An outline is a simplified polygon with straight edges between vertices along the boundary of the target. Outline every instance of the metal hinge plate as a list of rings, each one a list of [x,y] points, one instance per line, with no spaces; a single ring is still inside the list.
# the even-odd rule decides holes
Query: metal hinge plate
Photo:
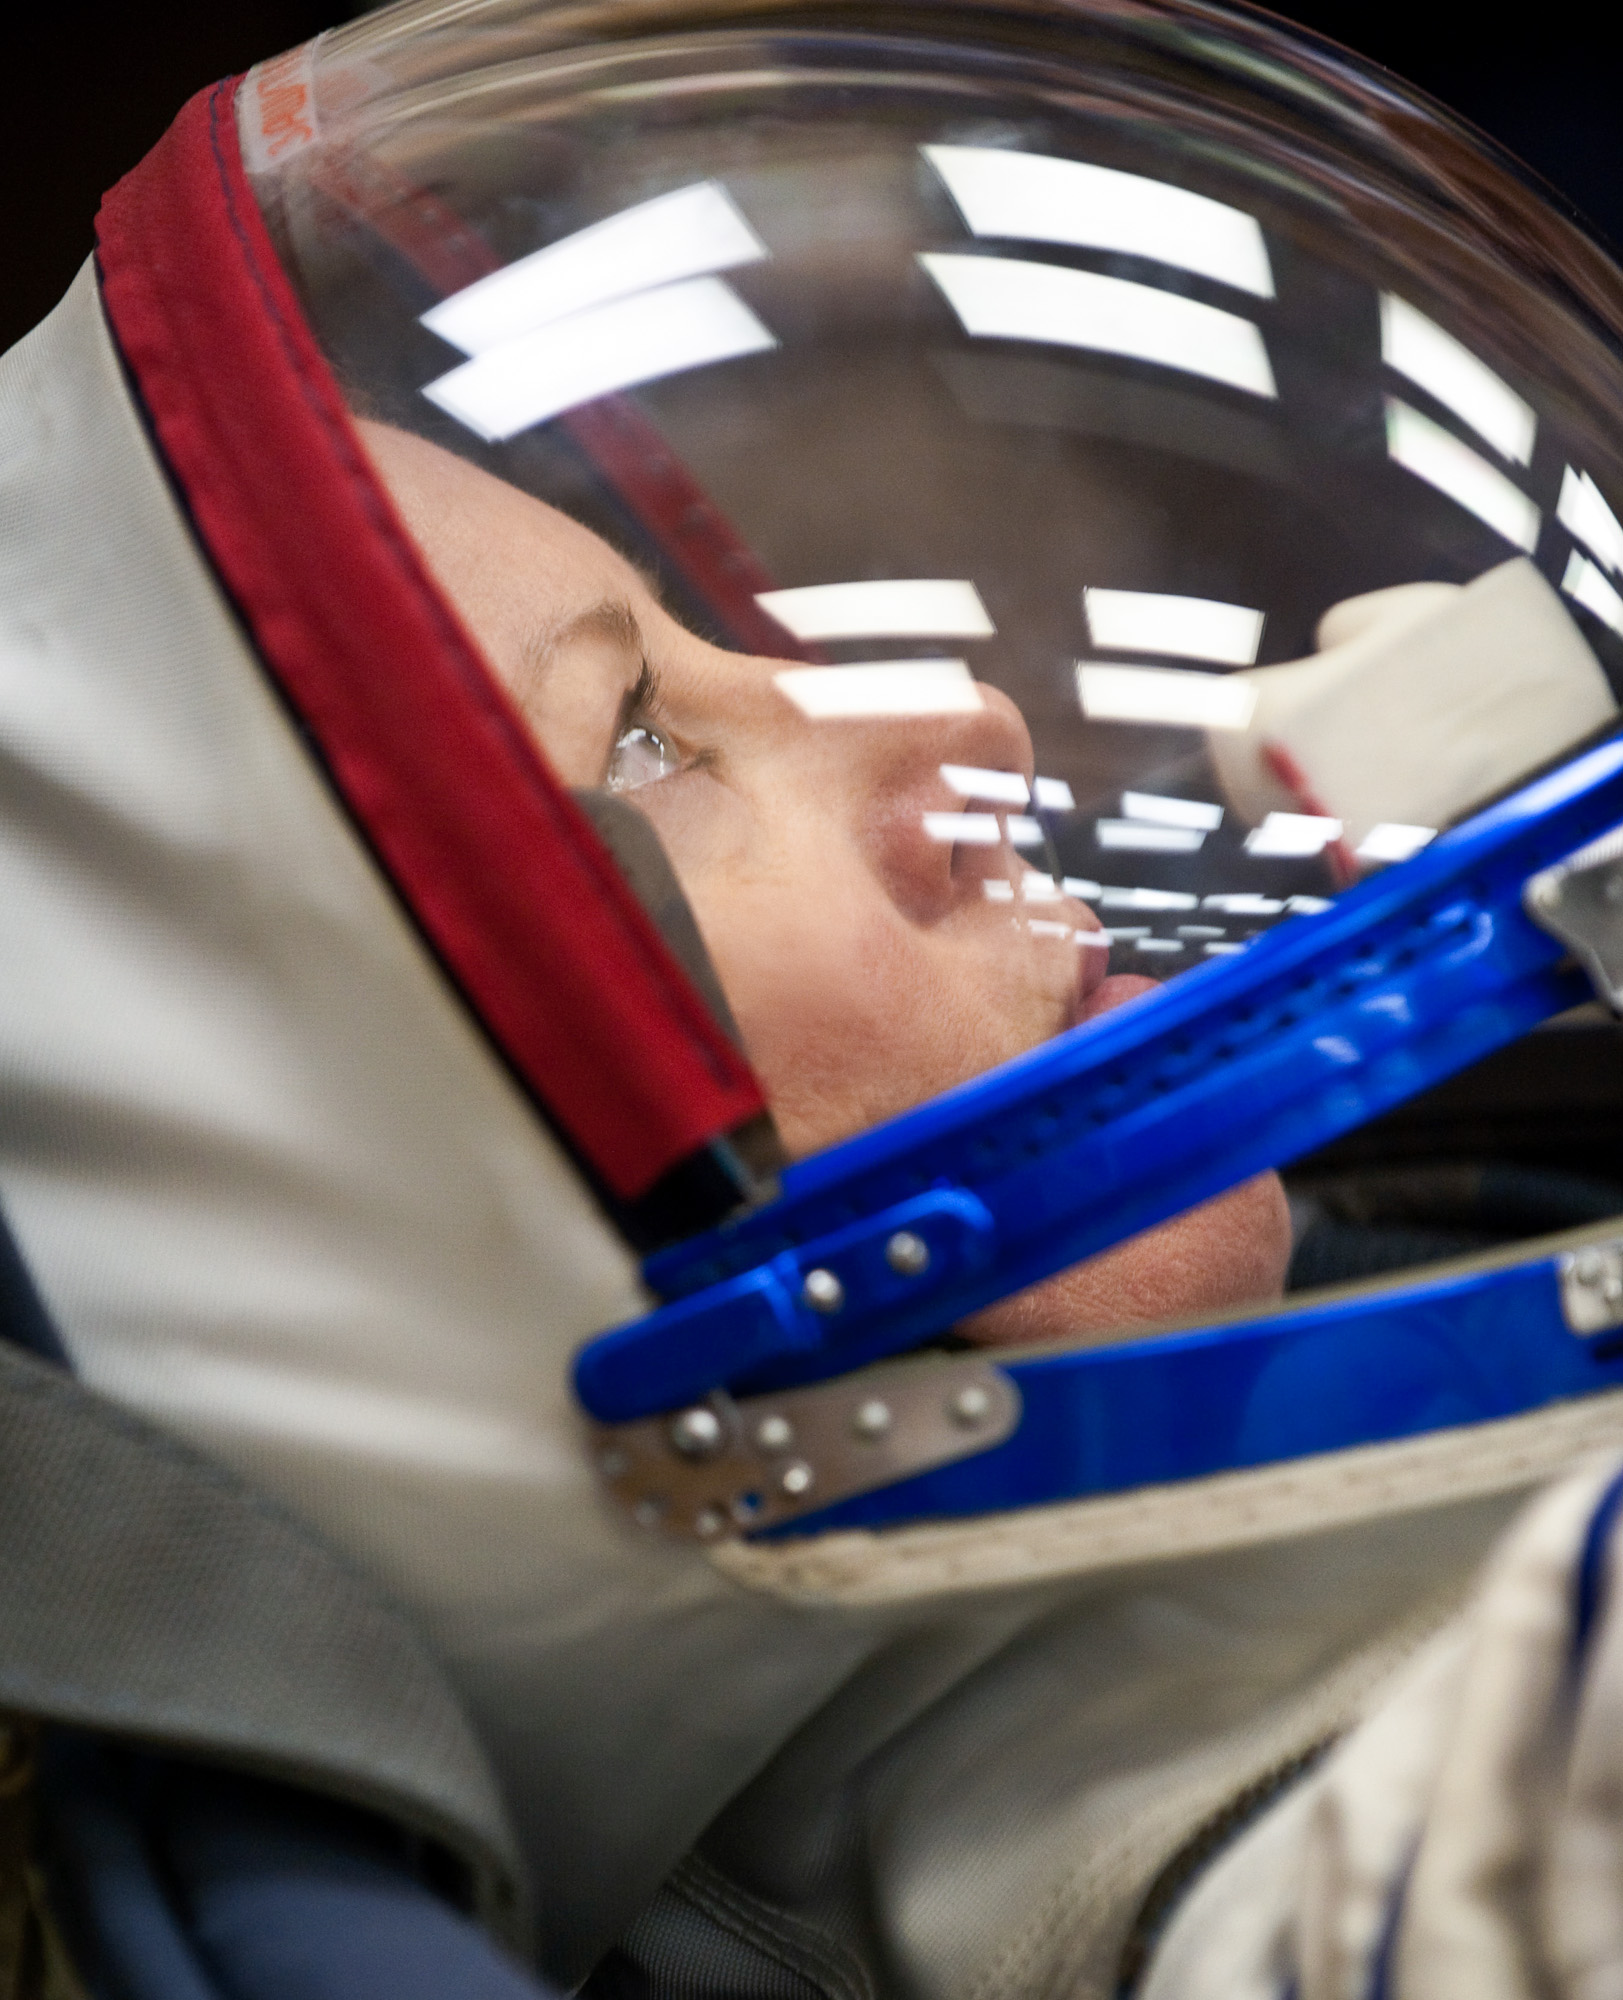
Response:
[[[1599,998],[1615,1013],[1623,1016],[1623,830],[1621,826],[1561,862],[1530,877],[1523,888],[1523,905],[1530,917],[1566,945],[1588,974]]]
[[[1561,1253],[1556,1264],[1562,1311],[1569,1330],[1578,1335],[1592,1335],[1623,1325],[1623,1237],[1615,1237]]]
[[[702,1542],[768,1528],[926,1470],[986,1451],[1011,1435],[1020,1421],[1021,1395],[1010,1377],[981,1357],[929,1355],[798,1389],[738,1400],[720,1392],[684,1410],[630,1424],[593,1427],[592,1446],[600,1477],[613,1500],[644,1530]]]

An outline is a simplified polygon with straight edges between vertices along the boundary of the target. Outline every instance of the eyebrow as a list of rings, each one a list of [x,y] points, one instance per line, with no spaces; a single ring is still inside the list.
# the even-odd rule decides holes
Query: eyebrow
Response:
[[[561,647],[574,640],[595,638],[622,645],[640,657],[645,657],[646,647],[641,628],[627,601],[617,598],[606,598],[559,624],[535,629],[524,642],[522,652],[527,664],[543,673],[551,663],[551,658]]]

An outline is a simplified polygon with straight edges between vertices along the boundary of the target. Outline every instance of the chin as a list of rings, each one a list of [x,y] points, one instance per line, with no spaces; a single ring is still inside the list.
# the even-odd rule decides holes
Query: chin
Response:
[[[1280,1298],[1291,1246],[1289,1213],[1281,1182],[1270,1172],[961,1322],[957,1330],[967,1339],[988,1346],[1085,1341],[1090,1334],[1104,1340],[1230,1307],[1271,1302]]]

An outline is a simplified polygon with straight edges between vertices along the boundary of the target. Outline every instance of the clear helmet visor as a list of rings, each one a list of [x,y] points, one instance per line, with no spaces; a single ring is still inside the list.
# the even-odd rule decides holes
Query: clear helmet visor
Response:
[[[997,15],[949,10],[722,10],[397,7],[254,73],[240,99],[247,164],[283,258],[408,525],[565,782],[620,793],[651,821],[685,891],[790,1153],[804,1157],[1307,914],[1615,724],[1623,658],[1623,369],[1598,328],[1610,272],[1573,231],[1453,130],[1256,21],[1164,12],[1132,25],[1101,6]],[[284,115],[293,75],[312,85],[313,119]],[[1546,269],[1517,247],[1542,232]]]

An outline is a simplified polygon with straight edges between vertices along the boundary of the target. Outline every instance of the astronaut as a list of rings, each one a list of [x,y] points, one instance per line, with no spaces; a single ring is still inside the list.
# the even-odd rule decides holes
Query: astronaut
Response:
[[[1615,1218],[1364,1284],[1284,1295],[1292,1229],[1276,1170],[1571,1007],[1622,997],[1623,281],[1597,249],[1440,112],[1266,19],[1165,2],[1130,18],[1087,0],[992,8],[405,0],[202,95],[103,206],[96,257],[58,310],[0,365],[0,854],[10,970],[0,999],[5,1631],[7,1976],[45,1993],[828,1996],[1611,1994],[1623,1980],[1623,1635],[1611,1604],[1623,1415],[1623,1243]]]

